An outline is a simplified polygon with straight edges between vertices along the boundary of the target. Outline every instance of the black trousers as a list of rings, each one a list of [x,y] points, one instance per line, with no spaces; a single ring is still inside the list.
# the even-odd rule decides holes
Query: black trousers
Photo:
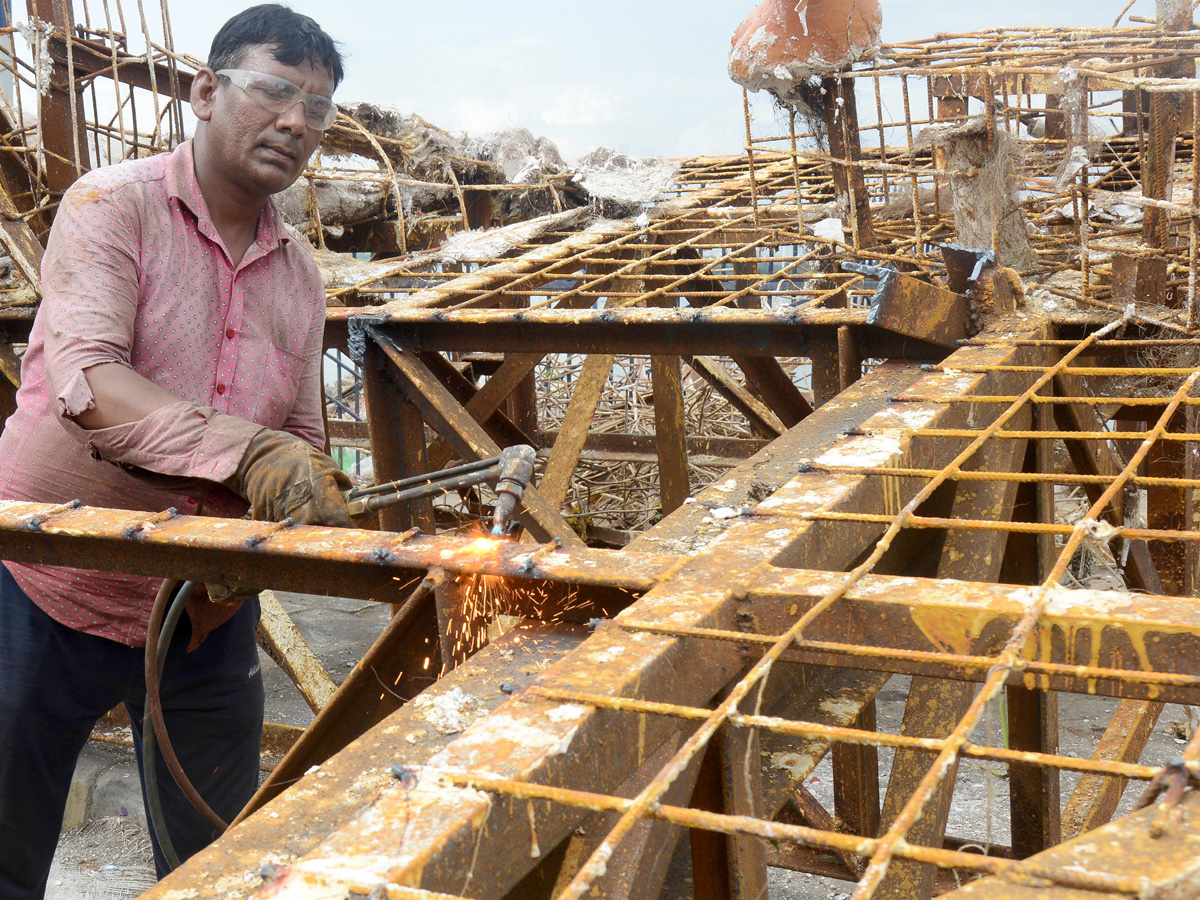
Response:
[[[142,721],[145,715],[144,651],[70,629],[47,616],[19,588],[6,568],[0,565],[0,900],[41,900],[61,828],[66,801],[76,761],[97,719],[122,702],[130,713],[144,795],[145,767],[140,748]],[[257,600],[245,603],[234,618],[211,633],[195,652],[185,653],[191,631],[186,614],[179,623],[164,670],[161,693],[169,737],[187,775],[211,807],[227,821],[238,813],[257,788],[264,694],[255,634],[259,614]],[[181,859],[196,853],[217,836],[179,790],[159,753],[155,764],[161,800],[171,840]],[[159,876],[166,875],[166,864],[155,837],[154,854]]]

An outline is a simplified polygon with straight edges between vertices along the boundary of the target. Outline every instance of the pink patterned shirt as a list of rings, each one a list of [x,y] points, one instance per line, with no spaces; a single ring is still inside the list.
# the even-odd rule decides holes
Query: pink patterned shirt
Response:
[[[246,504],[219,483],[234,472],[250,439],[262,426],[288,431],[319,447],[324,443],[320,388],[325,301],[319,273],[309,252],[287,234],[272,202],[260,214],[255,240],[236,269],[212,222],[195,175],[190,141],[175,151],[87,173],[67,191],[56,216],[42,267],[44,295],[23,362],[17,407],[0,436],[0,498],[158,511],[174,506],[183,514],[241,515]],[[4,563],[21,587],[44,612],[68,627],[133,646],[143,646],[149,610],[161,579],[51,566]],[[87,432],[72,417],[95,405],[83,371],[93,365],[123,363],[187,403],[172,404],[135,423]],[[128,473],[118,461],[170,476],[208,480],[191,486],[173,479],[152,479]]]

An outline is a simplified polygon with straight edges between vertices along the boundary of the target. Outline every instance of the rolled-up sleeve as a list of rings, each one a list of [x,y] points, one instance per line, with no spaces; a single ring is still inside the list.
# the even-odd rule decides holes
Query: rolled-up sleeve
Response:
[[[95,185],[85,176],[67,191],[56,217],[42,267],[44,294],[40,314],[44,317],[46,382],[52,408],[65,432],[85,446],[93,458],[137,466],[160,474],[222,481],[234,473],[248,443],[263,426],[185,399],[165,406],[138,421],[102,429],[84,429],[74,418],[96,404],[84,372],[93,366],[116,363],[133,369],[130,359],[141,291],[138,272],[140,229],[132,204]]]
[[[82,431],[74,423],[74,417],[94,406],[94,397],[83,373],[90,367],[107,363],[129,364],[139,297],[137,230],[133,221],[106,189],[97,186],[85,175],[67,191],[57,212],[42,266],[44,296],[40,308],[45,330],[45,362],[47,389],[55,413],[76,439],[83,440]]]

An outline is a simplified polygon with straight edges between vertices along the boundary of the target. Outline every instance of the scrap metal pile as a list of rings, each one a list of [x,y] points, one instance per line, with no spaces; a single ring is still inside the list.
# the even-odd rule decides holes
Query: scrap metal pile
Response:
[[[515,181],[480,176],[456,137],[434,173],[413,148],[412,123],[343,117],[310,175],[314,243],[330,286],[326,345],[340,373],[328,396],[331,439],[379,484],[493,457],[520,443],[541,449],[538,476],[522,497],[523,541],[491,540],[466,526],[490,517],[491,495],[469,487],[437,505],[428,496],[379,510],[378,530],[341,530],[11,502],[0,505],[0,556],[394,603],[391,622],[331,698],[309,690],[316,713],[233,829],[147,894],[154,898],[762,897],[782,869],[843,880],[856,898],[977,897],[1187,897],[1198,879],[1200,737],[1173,759],[1142,756],[1166,704],[1200,705],[1198,318],[1200,45],[1189,2],[1159,0],[1157,22],[1102,29],[994,31],[877,48],[851,28],[796,68],[756,55],[740,78],[780,98],[775,122],[748,122],[745,154],[686,160],[651,203],[602,216],[554,172],[521,194],[545,193],[552,208],[507,203]],[[15,70],[39,99],[36,126],[12,109],[1,157],[3,242],[26,289],[37,291],[36,259],[55,199],[81,167],[135,153],[179,139],[187,62],[159,37],[138,57],[111,25],[73,27],[62,4],[38,0],[32,59]],[[359,177],[324,165],[350,142],[376,151],[378,198],[366,220],[328,225],[320,184]],[[766,2],[764,18],[738,34],[747,46],[805,54],[770,30],[818,32],[815,9],[799,31],[796,4]],[[1079,698],[1105,697],[1103,729],[1086,753],[1063,751],[1059,714]],[[113,84],[156,109],[149,137],[88,112]],[[959,776],[973,766],[990,785],[986,833],[946,833],[955,809],[980,802]],[[0,363],[10,382],[33,307],[24,300],[0,308],[8,342]],[[372,262],[332,255],[343,235],[371,233]],[[890,687],[904,691],[902,722],[876,715]],[[1146,785],[1150,806],[1109,822]],[[875,5],[847,1],[850,23]],[[812,777],[820,765],[833,787],[823,795]]]

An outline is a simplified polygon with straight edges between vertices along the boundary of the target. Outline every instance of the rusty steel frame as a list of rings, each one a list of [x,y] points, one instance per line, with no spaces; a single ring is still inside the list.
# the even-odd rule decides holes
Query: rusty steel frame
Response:
[[[355,597],[394,604],[395,617],[346,682],[334,692],[280,617],[268,637],[317,714],[232,831],[146,895],[150,897],[658,897],[670,862],[690,858],[697,897],[761,897],[769,864],[856,881],[855,897],[917,897],[984,875],[962,893],[1143,895],[1194,880],[1194,800],[1179,781],[1155,809],[1107,825],[1128,781],[1161,782],[1164,771],[1139,759],[1164,702],[1200,704],[1200,607],[1195,606],[1196,405],[1200,201],[1171,202],[1171,179],[1200,184],[1200,88],[1178,68],[1200,55],[1194,35],[1172,33],[1164,29],[992,32],[889,47],[877,63],[826,83],[843,102],[828,151],[800,152],[795,108],[786,135],[755,136],[748,118],[745,157],[692,159],[643,218],[591,223],[577,210],[543,218],[500,254],[455,259],[409,252],[364,280],[331,288],[326,343],[360,365],[368,422],[331,418],[333,443],[370,449],[381,481],[528,442],[544,448],[546,476],[524,499],[525,542],[493,543],[445,530],[444,510],[417,503],[381,514],[378,530],[336,530],[17,502],[0,503],[0,557]],[[0,167],[0,239],[36,296],[40,243],[58,195],[124,127],[87,120],[80,102],[101,76],[154,95],[155,131],[129,141],[159,146],[162,116],[186,96],[188,61],[165,40],[137,58],[120,49],[112,26],[73,31],[69,4],[29,0],[55,26],[45,45],[57,74],[38,133],[45,171],[10,153]],[[986,266],[968,282],[932,246],[953,236],[946,154],[914,140],[914,126],[962,123],[974,97],[987,123],[1037,147],[1012,173],[1041,229],[1031,239],[1038,266],[1018,274]],[[566,502],[583,459],[655,466],[661,521],[639,534],[595,532],[620,550],[586,548]],[[982,856],[944,834],[959,762],[970,759],[1009,766],[1013,845]],[[590,434],[613,370],[624,357],[649,358],[654,432]],[[1121,699],[1092,759],[1059,753],[1056,700],[1069,692]],[[1122,92],[1122,128],[1079,171],[1056,182],[1061,156],[1106,108],[1092,94]],[[538,368],[567,353],[586,358],[557,429],[539,419]],[[686,411],[699,383],[743,418],[737,436],[692,432]],[[479,717],[463,734],[442,734],[422,710],[457,686],[474,697]],[[481,632],[470,593],[486,582],[506,586],[485,613],[525,620],[506,634],[466,646],[453,635]],[[1080,590],[1062,585],[1072,561],[1109,558],[1126,589]],[[876,721],[875,698],[893,674],[914,676],[899,733]],[[348,119],[333,137],[378,156],[398,197],[397,149]],[[26,301],[2,307],[7,385],[19,384],[12,346],[26,340],[33,309]],[[834,757],[834,811],[824,809],[803,783],[825,754]],[[1000,696],[1007,696],[1012,732],[1007,747],[974,734]],[[1117,199],[1141,209],[1138,240],[1089,211]],[[503,186],[460,184],[451,172],[460,230],[486,213],[471,197]],[[1144,847],[1144,859],[1096,855],[1072,838],[1099,825],[1092,839]],[[884,122],[881,84],[903,87],[904,119]],[[833,214],[849,221],[848,241],[815,237],[811,225]],[[1084,492],[1084,512],[1062,515],[1054,488]],[[1084,102],[1072,114],[1061,76],[1072,65]],[[925,84],[930,115],[913,114],[908,81]],[[881,797],[878,749],[894,749],[896,762]],[[1150,497],[1149,522],[1128,517],[1135,490]],[[1084,775],[1061,811],[1059,772]],[[397,250],[417,251],[399,203]],[[1174,777],[1200,772],[1200,736]],[[1029,142],[1020,127],[1038,114],[1047,137]],[[887,203],[902,188],[912,195],[908,216]],[[1042,299],[1018,296],[1045,280]],[[876,149],[854,143],[877,130]],[[788,770],[765,763],[790,753]]]
[[[878,858],[863,878],[880,877],[892,857],[1014,877],[1047,879],[1063,885],[1121,892],[1140,889],[1134,880],[927,848],[903,841],[904,818],[881,837],[845,835],[738,813],[703,812],[647,800],[687,769],[687,754],[723,727],[853,743],[920,748],[951,760],[961,754],[1023,764],[1146,779],[1156,772],[1152,767],[971,744],[966,738],[975,722],[967,715],[946,739],[921,739],[761,715],[754,708],[770,702],[769,695],[753,691],[753,675],[790,662],[862,668],[865,648],[885,633],[891,642],[904,639],[899,619],[884,629],[844,634],[847,623],[873,621],[878,614],[862,612],[858,591],[873,583],[870,575],[909,516],[978,451],[1098,338],[1093,336],[1047,366],[1013,365],[1039,351],[1001,340],[990,346],[965,348],[938,371],[924,373],[909,390],[946,396],[955,386],[964,397],[1023,384],[1025,390],[1002,412],[992,407],[990,422],[931,479],[905,478],[892,502],[905,502],[869,558],[846,575],[793,570],[790,588],[783,567],[801,556],[804,535],[821,526],[808,510],[853,506],[857,494],[868,492],[887,505],[867,474],[827,473],[817,466],[791,480],[694,558],[679,560],[649,593],[459,741],[452,741],[432,760],[410,760],[389,741],[387,726],[376,732],[398,762],[412,766],[413,784],[378,785],[377,799],[335,829],[264,885],[264,896],[302,896],[307,889],[383,890],[390,896],[430,896],[404,890],[403,884],[458,895],[471,857],[488,872],[489,885],[473,885],[472,896],[500,896],[524,871],[512,869],[511,839],[528,819],[534,845],[566,835],[586,810],[608,810],[631,824],[637,815],[733,836],[758,835]],[[1068,613],[1069,597],[1053,568],[1039,588],[1007,590],[1018,598],[1006,620],[997,601],[980,601],[998,627],[978,626],[986,651],[954,622],[978,621],[976,611],[938,612],[933,597],[940,589],[959,610],[965,598],[949,581],[923,583],[881,575],[872,593],[889,608],[906,588],[925,623],[927,647],[900,668],[901,647],[877,648],[893,670],[981,680],[992,693],[1008,681],[1036,688],[1187,699],[1186,650],[1162,648],[1163,656],[1106,672],[1107,652],[1091,640],[1063,644],[1050,635],[1114,634],[1121,624],[1112,602],[1097,598]],[[960,404],[897,398],[866,420],[861,433],[840,439],[826,455],[877,454],[880,433],[897,442],[888,458],[955,452],[920,432],[955,417]],[[685,742],[673,765],[630,799],[590,789],[599,779],[612,785],[634,776],[639,760],[609,761],[601,774],[588,754],[601,752],[590,734],[635,734],[643,756],[680,720],[704,723]],[[1060,571],[1079,548],[1090,526],[1160,434],[1197,374],[1186,377],[1138,452],[1074,528],[1055,565]],[[185,883],[187,870],[238,872],[238,857],[263,853],[266,847],[247,843],[268,806],[247,822],[241,839],[192,862],[162,889]],[[653,667],[711,668],[709,686],[650,677]],[[746,660],[757,660],[713,711],[702,706]],[[1181,600],[1163,598],[1165,628],[1182,637],[1190,630],[1178,621]],[[338,785],[317,786],[313,775],[306,795],[337,805]],[[631,672],[602,664],[630,653],[640,654]],[[1134,617],[1153,609],[1153,597],[1131,603],[1124,605]],[[620,832],[592,852],[595,861],[620,844]],[[535,747],[512,742],[511,732],[540,735]],[[575,872],[575,891],[586,888],[587,866]],[[1115,659],[1130,659],[1128,643],[1114,647]],[[927,797],[943,767],[921,785]],[[985,704],[978,696],[970,709],[977,719]],[[1055,618],[1080,614],[1093,624]],[[1142,646],[1158,646],[1146,630]]]

